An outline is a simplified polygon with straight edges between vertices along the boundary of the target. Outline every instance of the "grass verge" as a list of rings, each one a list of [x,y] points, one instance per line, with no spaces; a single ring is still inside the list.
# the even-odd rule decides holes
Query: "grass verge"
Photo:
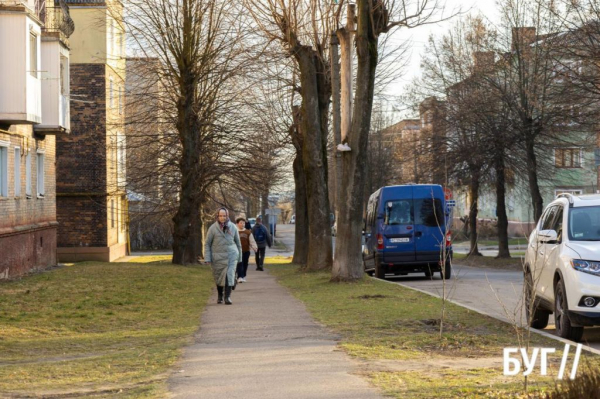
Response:
[[[470,255],[453,253],[453,263],[467,266],[509,270],[519,271],[523,271],[524,253],[518,253],[516,252],[511,254],[514,257],[507,259],[484,256],[476,256]]]
[[[295,266],[273,265],[268,270],[298,298],[305,303],[308,309],[317,320],[341,336],[340,346],[349,354],[362,362],[360,369],[372,383],[389,395],[400,398],[514,397],[522,393],[523,378],[503,376],[503,348],[519,346],[512,326],[453,304],[447,304],[444,333],[439,337],[441,300],[406,288],[369,278],[355,283],[331,283],[329,272],[301,273]],[[558,354],[550,359],[549,375],[557,375],[562,344],[532,333],[530,345],[538,347],[555,347]],[[554,388],[553,378],[540,376],[538,369],[528,380],[534,392]]]
[[[0,301],[3,305],[0,311],[0,393],[7,395],[60,396],[70,392],[93,397],[164,397],[167,373],[199,326],[200,315],[212,290],[213,282],[209,267],[186,267],[163,263],[167,258],[163,257],[148,263],[112,263],[86,262],[27,277],[20,281],[0,282]]]

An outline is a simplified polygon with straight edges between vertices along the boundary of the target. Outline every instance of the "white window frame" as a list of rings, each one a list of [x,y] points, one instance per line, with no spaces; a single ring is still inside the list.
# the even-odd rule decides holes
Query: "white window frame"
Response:
[[[113,199],[111,199],[111,217],[110,215],[111,221],[111,229],[114,229],[115,227],[115,200]]]
[[[13,168],[14,174],[14,197],[21,197],[21,164],[22,160],[21,153],[21,147],[15,147],[14,150],[14,170]]]
[[[0,144],[0,197],[4,197],[4,198],[8,197],[8,149],[11,143],[2,141]]]
[[[583,193],[583,189],[555,189],[554,192],[555,197],[561,194],[565,193],[575,195],[582,195]]]
[[[37,196],[39,198],[44,198],[45,192],[45,154],[41,151],[37,151],[36,168],[37,182],[36,186]]]
[[[27,151],[26,160],[26,195],[27,199],[32,197],[32,188],[31,157],[31,151],[29,150]]]
[[[30,48],[29,55],[29,66],[30,70],[29,72],[31,76],[37,79],[38,78],[38,74],[39,66],[38,68],[39,60],[39,55],[38,57],[39,49],[39,35],[32,31],[29,31],[29,44]]]

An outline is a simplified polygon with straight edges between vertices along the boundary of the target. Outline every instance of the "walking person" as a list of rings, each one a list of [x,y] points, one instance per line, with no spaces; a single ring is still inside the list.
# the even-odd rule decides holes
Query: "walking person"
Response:
[[[272,245],[272,239],[266,227],[262,223],[262,219],[263,218],[259,217],[256,219],[256,223],[252,230],[252,233],[256,242],[258,249],[255,253],[255,259],[257,267],[256,270],[260,271],[264,271],[263,267],[266,249],[267,244],[270,248]]]
[[[236,223],[242,248],[242,261],[238,263],[237,268],[238,279],[238,283],[243,283],[247,282],[246,279],[249,260],[250,254],[250,250],[258,251],[258,248],[253,236],[252,232],[248,227],[247,221],[243,218],[237,218]]]
[[[242,260],[242,250],[239,233],[237,228],[229,219],[229,214],[227,208],[220,208],[217,213],[217,220],[208,230],[205,246],[205,258],[206,262],[211,264],[214,279],[217,286],[218,294],[218,303],[223,303],[224,299],[226,305],[232,305],[231,296],[232,287],[235,285],[235,273],[237,264]]]

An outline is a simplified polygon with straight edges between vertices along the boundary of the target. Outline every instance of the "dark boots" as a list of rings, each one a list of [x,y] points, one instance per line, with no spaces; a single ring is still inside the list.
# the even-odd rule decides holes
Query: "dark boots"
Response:
[[[231,305],[232,303],[230,296],[231,296],[232,287],[228,285],[226,285],[225,288],[225,304],[227,305]]]
[[[217,286],[218,295],[218,299],[217,303],[219,304],[223,303],[223,291],[224,287],[222,286]]]

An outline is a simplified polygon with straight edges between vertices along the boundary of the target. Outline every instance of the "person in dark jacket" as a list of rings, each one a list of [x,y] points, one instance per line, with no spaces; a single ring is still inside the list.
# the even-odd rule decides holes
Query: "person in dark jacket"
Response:
[[[263,267],[266,249],[267,246],[270,247],[272,246],[272,239],[267,228],[262,224],[262,219],[263,218],[259,217],[256,219],[256,223],[252,230],[252,233],[256,242],[258,249],[255,253],[255,259],[257,267],[256,270],[263,271]]]
[[[242,247],[242,261],[238,263],[237,268],[238,279],[238,283],[246,283],[246,278],[250,254],[250,250],[257,251],[258,249],[251,230],[246,227],[246,220],[243,218],[236,219],[236,223],[238,230]]]

